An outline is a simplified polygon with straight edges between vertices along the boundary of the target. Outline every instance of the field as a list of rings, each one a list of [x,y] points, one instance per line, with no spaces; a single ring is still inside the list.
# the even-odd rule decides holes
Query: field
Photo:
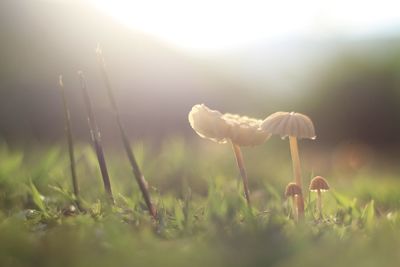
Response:
[[[116,203],[113,207],[107,203],[95,155],[88,144],[76,144],[77,174],[81,191],[83,211],[79,211],[74,203],[69,167],[67,146],[31,146],[27,148],[10,147],[2,143],[0,155],[0,266],[26,267],[31,266],[206,266],[395,266],[399,263],[400,196],[396,168],[388,167],[376,158],[373,162],[351,170],[343,167],[325,168],[326,173],[314,173],[309,167],[309,153],[300,153],[303,164],[303,176],[306,187],[313,175],[323,175],[329,182],[331,190],[323,194],[323,217],[319,217],[316,211],[316,193],[305,193],[306,206],[305,219],[297,222],[293,219],[291,201],[284,198],[285,185],[293,179],[288,144],[275,137],[260,147],[243,150],[250,183],[252,209],[247,208],[240,178],[230,147],[195,138],[170,137],[157,146],[148,141],[136,142],[133,147],[139,163],[150,185],[150,192],[158,212],[157,221],[150,218],[123,151],[110,147],[105,148]],[[311,141],[300,142],[300,149],[312,145]]]
[[[399,5],[394,1],[251,1],[205,0],[201,1],[45,0],[0,0],[0,267],[293,267],[400,267],[400,20]]]

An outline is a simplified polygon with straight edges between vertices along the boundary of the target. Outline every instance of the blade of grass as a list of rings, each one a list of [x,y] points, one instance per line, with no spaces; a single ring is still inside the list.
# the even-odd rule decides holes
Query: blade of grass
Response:
[[[59,79],[59,86],[63,101],[65,131],[67,139],[69,156],[70,162],[70,168],[73,188],[74,194],[76,200],[75,201],[79,209],[81,209],[80,205],[79,186],[77,178],[76,169],[75,157],[74,152],[74,145],[71,127],[70,112],[68,105],[67,99],[66,98],[64,85],[62,77],[60,74]]]
[[[46,217],[44,218],[49,218],[50,216],[47,210],[43,197],[39,192],[36,187],[33,183],[32,180],[29,180],[29,184],[32,196],[32,199],[34,203],[39,209],[43,214]]]
[[[113,93],[113,89],[110,82],[107,72],[103,55],[99,46],[96,50],[98,61],[101,70],[101,74],[103,78],[114,115],[117,122],[118,126],[121,136],[123,144],[125,150],[133,172],[136,180],[142,193],[144,199],[148,209],[152,217],[156,219],[157,215],[157,211],[152,203],[150,195],[148,188],[148,184],[145,178],[140,169],[133,152],[129,142],[128,137],[122,122],[116,100]]]
[[[78,74],[80,81],[81,88],[86,109],[87,114],[87,118],[90,131],[91,139],[93,143],[102,176],[104,187],[107,194],[111,203],[114,203],[114,199],[112,191],[111,184],[107,167],[103,150],[100,131],[98,127],[92,107],[90,96],[88,92],[85,78],[82,71],[79,71]]]

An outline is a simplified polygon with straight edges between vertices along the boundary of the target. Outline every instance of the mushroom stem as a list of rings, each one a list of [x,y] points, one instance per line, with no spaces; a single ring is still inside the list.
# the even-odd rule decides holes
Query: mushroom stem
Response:
[[[292,196],[292,203],[293,217],[295,221],[298,221],[298,212],[296,203],[297,201],[298,195],[294,195],[296,196]]]
[[[321,191],[319,188],[317,191],[317,206],[319,214],[320,219],[322,216],[322,200]]]
[[[235,143],[231,142],[236,159],[237,165],[238,166],[243,183],[245,196],[247,201],[248,206],[250,207],[250,195],[248,185],[248,179],[244,164],[243,156],[241,151],[240,146],[236,145]]]
[[[293,172],[295,177],[295,181],[298,186],[302,189],[302,183],[301,172],[299,155],[298,148],[297,138],[293,136],[289,136],[290,148],[293,166]],[[304,200],[302,195],[298,195],[297,197],[297,201],[298,217],[301,218],[304,216]]]

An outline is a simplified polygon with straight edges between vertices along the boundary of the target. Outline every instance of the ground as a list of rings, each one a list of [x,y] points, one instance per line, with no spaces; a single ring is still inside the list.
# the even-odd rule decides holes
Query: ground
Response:
[[[105,149],[116,202],[114,206],[107,204],[96,159],[91,147],[85,144],[77,144],[77,163],[83,211],[74,206],[67,151],[63,143],[56,145],[34,145],[24,148],[1,145],[0,162],[0,266],[24,267],[29,266],[83,266],[271,266],[396,266],[400,260],[398,249],[400,245],[400,194],[398,190],[400,183],[396,176],[396,167],[381,163],[376,157],[374,162],[352,170],[346,169],[325,168],[326,173],[317,173],[327,178],[332,189],[323,195],[323,215],[320,219],[315,206],[315,194],[306,192],[306,218],[297,223],[293,220],[291,204],[284,196],[284,188],[292,179],[290,157],[287,144],[279,140],[254,149],[250,148],[243,151],[250,182],[253,204],[251,209],[247,207],[231,148],[227,145],[220,145],[202,140],[195,142],[179,138],[168,138],[157,147],[150,142],[135,142],[134,151],[151,187],[151,193],[158,212],[157,221],[150,218],[122,150],[110,145]],[[301,153],[303,161],[303,176],[305,190],[311,177],[316,174],[307,158],[311,153]],[[306,143],[300,145],[300,149],[308,148]]]

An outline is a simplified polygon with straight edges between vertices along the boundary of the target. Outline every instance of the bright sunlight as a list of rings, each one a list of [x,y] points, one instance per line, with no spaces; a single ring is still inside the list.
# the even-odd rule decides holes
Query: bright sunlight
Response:
[[[174,45],[191,50],[213,50],[234,48],[263,41],[323,34],[363,34],[376,31],[387,30],[388,25],[398,24],[400,17],[390,0],[377,3],[368,3],[360,0],[349,2],[344,0],[319,2],[314,0],[300,1],[285,0],[281,1],[253,1],[205,0],[201,1],[179,0],[164,1],[160,0],[136,1],[114,0],[91,0],[96,7],[128,26],[155,36]]]

